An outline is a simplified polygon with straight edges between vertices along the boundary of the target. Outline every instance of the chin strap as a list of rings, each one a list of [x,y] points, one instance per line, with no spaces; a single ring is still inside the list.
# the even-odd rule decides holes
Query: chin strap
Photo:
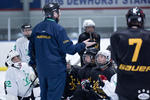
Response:
[[[102,65],[98,64],[96,65],[98,66],[93,69],[106,69],[110,63],[110,61],[108,62],[107,63]]]
[[[17,62],[17,63],[12,64],[12,68],[13,67],[20,70],[22,66],[21,62]]]

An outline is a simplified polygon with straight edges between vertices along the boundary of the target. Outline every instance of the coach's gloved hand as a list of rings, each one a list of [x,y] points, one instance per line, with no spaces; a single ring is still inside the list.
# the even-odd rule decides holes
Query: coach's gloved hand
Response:
[[[83,90],[88,91],[91,89],[90,85],[90,81],[86,79],[81,81],[81,85]]]

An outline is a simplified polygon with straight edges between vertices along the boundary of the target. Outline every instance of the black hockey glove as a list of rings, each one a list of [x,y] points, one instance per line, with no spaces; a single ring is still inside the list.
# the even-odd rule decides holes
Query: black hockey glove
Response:
[[[88,91],[90,91],[91,87],[90,86],[90,81],[86,79],[87,80],[82,80],[81,85],[83,90]]]

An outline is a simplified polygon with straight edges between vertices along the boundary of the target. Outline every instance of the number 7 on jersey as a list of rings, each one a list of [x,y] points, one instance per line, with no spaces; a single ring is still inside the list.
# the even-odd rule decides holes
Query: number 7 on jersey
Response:
[[[141,48],[143,40],[140,38],[130,38],[129,41],[129,45],[132,45],[136,44],[136,45],[132,59],[132,62],[136,62]]]

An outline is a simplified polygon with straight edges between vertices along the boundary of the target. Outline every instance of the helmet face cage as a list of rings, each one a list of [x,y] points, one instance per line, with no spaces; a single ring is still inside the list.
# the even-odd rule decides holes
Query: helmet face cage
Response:
[[[82,58],[85,65],[86,64],[95,64],[95,55],[97,54],[98,50],[99,49],[92,48],[88,48],[84,53]]]
[[[102,51],[99,51],[95,58],[96,65],[99,66],[104,66],[108,65],[111,61],[111,56],[110,51],[106,50]]]
[[[106,58],[107,57],[101,54],[97,54],[99,55],[96,55],[95,60],[97,65],[105,65],[108,61],[108,59]],[[102,60],[103,57],[103,62]],[[100,60],[100,58],[101,58],[101,59]]]
[[[43,8],[44,14],[45,12],[45,17],[49,17],[49,18],[53,17],[53,12],[57,12],[55,13],[59,14],[59,11],[60,7],[58,3],[47,3],[49,4],[45,4],[45,6]]]
[[[15,65],[14,64],[14,62],[12,60],[13,58],[19,56],[19,53],[17,51],[11,50],[7,56],[6,60],[6,64],[9,66]]]
[[[19,55],[16,56],[11,59],[11,61],[14,63],[16,63],[21,61],[21,59]]]
[[[139,27],[143,28],[144,27],[144,23],[145,15],[142,9],[141,9],[137,7],[129,9],[128,13],[126,14],[126,18],[128,27],[136,26]]]
[[[84,54],[82,58],[85,65],[86,64],[95,63],[95,59],[94,61],[95,58],[94,55],[88,54]]]

